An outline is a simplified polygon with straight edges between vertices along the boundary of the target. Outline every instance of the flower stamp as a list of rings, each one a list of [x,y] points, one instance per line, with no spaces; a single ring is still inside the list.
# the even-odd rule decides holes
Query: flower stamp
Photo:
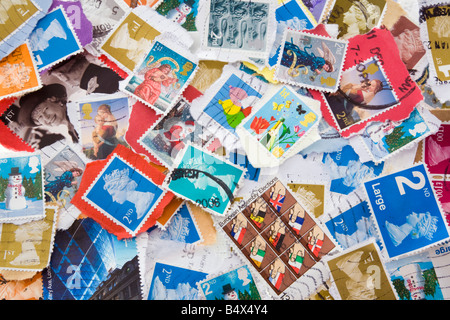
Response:
[[[364,187],[385,249],[389,258],[394,258],[438,244],[449,238],[449,234],[447,226],[424,164],[420,164],[410,168],[384,176],[379,177],[364,183]]]
[[[287,28],[285,31],[275,72],[275,78],[280,81],[293,85],[329,92],[335,92],[338,88],[347,48],[347,41],[333,39]]]

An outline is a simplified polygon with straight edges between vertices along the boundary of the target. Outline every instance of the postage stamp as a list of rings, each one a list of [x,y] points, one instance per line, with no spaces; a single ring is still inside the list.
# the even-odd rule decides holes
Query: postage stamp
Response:
[[[53,248],[54,236],[56,231],[57,211],[57,207],[51,206],[45,207],[45,215],[42,219],[18,225],[10,223],[0,223],[0,236],[1,240],[0,249],[0,269],[27,271],[38,271],[43,269],[48,266]]]
[[[368,125],[358,139],[360,143],[364,146],[363,150],[359,150],[355,147],[355,151],[368,154],[370,160],[378,163],[387,159],[392,155],[406,148],[410,148],[431,134],[436,132],[440,125],[440,121],[430,113],[427,109],[417,106],[407,119],[400,121],[393,121],[387,120],[383,123],[375,122]],[[351,141],[352,146],[356,147]]]
[[[161,4],[157,6],[156,11],[171,21],[179,24],[189,32],[193,32],[197,31],[196,22],[196,18],[198,14],[199,0],[185,0],[187,1],[175,2],[169,2],[165,1],[161,2]]]
[[[177,103],[165,116],[160,119],[146,131],[138,141],[138,143],[159,160],[161,164],[172,168],[173,162],[177,155],[186,145],[188,141],[198,145],[202,145],[210,139],[211,134],[205,130],[195,121],[191,114],[191,105],[182,98]]]
[[[285,28],[290,28],[296,30],[311,29],[316,26],[316,21],[312,15],[302,3],[296,0],[291,0],[287,1],[279,1],[276,8],[275,13],[277,24],[276,36],[269,55],[268,64],[271,68],[276,65],[280,51],[280,46],[282,45],[282,41]]]
[[[347,49],[347,42],[343,40],[339,40],[294,30],[287,28],[284,33],[279,55],[274,76],[276,80],[296,86],[299,86],[326,92],[335,92],[338,88]]]
[[[257,271],[278,296],[299,279],[336,246],[329,236],[328,231],[317,224],[314,218],[284,185],[281,181],[275,178],[254,192],[248,200],[238,203],[238,208],[234,211],[223,221],[219,225],[239,251],[243,254],[245,258]]]
[[[0,177],[1,181],[0,200],[0,222],[5,223],[13,223],[16,221],[23,221],[40,219],[44,218],[45,212],[44,213],[43,171],[40,154],[35,153],[33,154],[24,154],[20,156],[16,155],[8,157],[2,156],[0,159]]]
[[[156,261],[153,273],[152,280],[147,300],[199,300],[199,291],[197,288],[197,283],[204,280],[209,275],[206,273],[190,269],[183,268],[163,263],[157,262]]]
[[[48,162],[44,166],[45,171],[44,186],[44,193],[46,203],[57,205],[59,209],[59,215],[61,216],[63,212],[69,212],[76,209],[70,202],[76,192],[77,192],[79,183],[86,167],[85,161],[69,146],[67,146],[59,152]],[[76,215],[72,218],[75,218],[81,213],[77,210]]]
[[[390,282],[388,276],[381,258],[379,250],[375,243],[370,242],[343,252],[333,257],[327,261],[334,283],[338,290],[342,300],[398,300]]]
[[[59,62],[69,57],[82,51],[82,47],[67,15],[61,6],[48,13],[45,17],[39,21],[34,30],[30,35],[29,40],[30,47],[36,60],[37,66],[39,71],[45,70]]]
[[[427,56],[430,62],[430,71],[432,79],[434,80],[436,84],[446,84],[450,79],[450,56],[448,53],[448,42],[450,39],[448,15],[449,5],[445,2],[433,0],[422,0],[419,4],[419,19],[422,39],[427,52]]]
[[[123,94],[120,94],[115,96],[111,96],[106,99],[103,97],[86,100],[78,103],[80,114],[80,135],[83,152],[88,159],[95,160],[106,159],[118,144],[127,145],[124,136],[128,128],[129,112],[129,98]]]
[[[143,103],[153,108],[158,112],[165,113],[176,103],[187,86],[192,79],[198,65],[197,57],[191,54],[188,50],[178,47],[173,44],[168,45],[166,42],[155,41],[151,47],[150,51],[142,62],[136,69],[133,74],[125,81],[124,92],[136,98]]]
[[[140,230],[159,202],[164,197],[165,191],[159,186],[124,159],[118,155],[113,153],[108,162],[89,188],[83,195],[83,199],[90,204],[104,215],[126,230],[130,234],[134,236]]]
[[[291,87],[284,85],[273,85],[267,90],[263,99],[257,102],[255,106],[255,111],[241,123],[236,132],[241,139],[244,149],[246,149],[250,162],[255,166],[260,167],[269,166],[280,163],[294,154],[298,153],[302,148],[301,141],[306,140],[313,128],[317,127],[321,116],[319,109],[319,103],[298,94]]]
[[[25,93],[37,90],[41,87],[41,80],[38,72],[37,71],[36,64],[31,54],[28,43],[25,43],[18,47],[9,55],[0,61],[0,98],[2,99],[14,96],[24,95]]]
[[[215,277],[200,282],[198,285],[206,300],[261,300],[261,297],[252,276],[248,266],[244,265],[244,266]]]
[[[234,195],[237,191],[241,184],[245,174],[245,169],[228,161],[195,146],[188,144],[182,153],[179,153],[172,169],[164,182],[164,186],[180,197],[191,201],[205,210],[213,214],[224,215],[234,199]]]
[[[405,16],[401,16],[393,26],[390,30],[394,38],[400,52],[400,55],[408,70],[412,70],[425,54],[425,50],[424,46],[420,37],[420,28],[414,23]]]
[[[203,37],[201,46],[203,51],[209,52],[215,56],[214,60],[227,61],[232,57],[237,58],[234,60],[239,60],[239,55],[248,59],[248,57],[259,58],[265,58],[270,45],[272,20],[274,13],[273,2],[265,0],[251,1],[221,0],[209,0],[204,3],[200,9],[199,23],[204,25]]]
[[[337,24],[339,27],[339,31],[338,38],[347,39],[356,35],[368,33],[373,27],[378,27],[382,20],[382,18],[387,7],[386,0],[362,0],[358,1],[342,0],[335,0],[333,6],[329,12],[326,19],[328,24]]]
[[[48,300],[90,300],[109,299],[118,294],[118,298],[122,300],[131,299],[141,299],[140,280],[140,266],[138,262],[136,239],[119,240],[104,229],[94,220],[90,218],[78,219],[67,230],[55,232],[54,248],[49,266],[42,273],[43,299]],[[125,294],[118,289],[120,282],[107,280],[116,279],[112,274],[116,275],[125,276],[130,280],[129,289]],[[106,296],[100,294],[108,292]]]
[[[288,183],[287,185],[290,189],[302,202],[305,206],[308,212],[312,213],[316,219],[323,215],[326,205],[326,193],[329,188],[325,184],[313,183]]]
[[[419,164],[410,168],[374,179],[364,183],[364,188],[368,197],[370,206],[374,216],[380,236],[389,258],[396,258],[402,255],[419,251],[448,239],[449,235],[448,228],[424,164]]]
[[[223,68],[221,76],[208,88],[202,96],[192,101],[193,109],[193,117],[203,126],[218,137],[224,145],[234,149],[238,143],[238,137],[236,133],[236,127],[248,116],[252,113],[253,107],[257,101],[261,98],[267,87],[266,83],[251,75],[228,65]]]
[[[371,118],[381,112],[398,104],[399,102],[384,71],[377,58],[373,57],[343,72],[341,81],[338,92],[332,93],[325,93],[324,95],[327,105],[331,111],[335,122],[341,131],[350,127],[354,124]]]

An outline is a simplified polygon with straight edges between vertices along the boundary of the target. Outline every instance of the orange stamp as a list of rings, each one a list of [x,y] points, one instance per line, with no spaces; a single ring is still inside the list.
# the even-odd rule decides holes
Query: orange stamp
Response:
[[[19,96],[32,91],[38,90],[41,86],[41,82],[39,74],[38,74],[34,60],[30,52],[28,44],[24,43],[18,47],[10,54],[0,61],[0,99],[15,96]]]

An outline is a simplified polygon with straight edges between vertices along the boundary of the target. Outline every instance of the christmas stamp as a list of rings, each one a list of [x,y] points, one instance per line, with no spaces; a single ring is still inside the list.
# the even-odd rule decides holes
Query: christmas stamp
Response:
[[[109,95],[107,99],[104,97],[82,101],[78,102],[80,114],[80,135],[83,152],[89,160],[99,160],[106,159],[113,151],[118,144],[127,145],[124,137],[128,128],[129,112],[129,98],[123,94]]]
[[[172,200],[173,194],[162,189],[161,184],[165,176],[140,156],[122,145],[118,145],[114,151],[104,160],[100,160],[88,164],[83,175],[83,179],[76,194],[72,199],[72,203],[81,211],[89,217],[95,217],[103,227],[120,238],[130,238],[146,230],[155,224],[157,219],[162,215],[164,207]]]
[[[44,218],[45,212],[44,213],[43,171],[40,154],[24,154],[20,156],[16,155],[8,157],[2,156],[0,159],[0,177],[1,181],[0,200],[0,222],[5,223],[10,223],[41,219]]]
[[[326,261],[331,272],[332,277],[342,300],[398,300],[390,282],[378,249],[375,243],[369,242],[345,251]]]
[[[36,27],[30,35],[29,40],[30,47],[36,60],[37,65],[39,72],[43,71],[63,60],[82,51],[82,47],[67,15],[62,6],[60,6],[49,13],[37,23]]]
[[[424,164],[419,164],[410,168],[376,178],[364,183],[364,188],[368,197],[370,207],[373,213],[382,242],[389,258],[397,258],[403,255],[416,252],[445,241],[450,237],[447,225]]]
[[[314,128],[317,128],[321,115],[319,111],[320,106],[318,102],[306,97],[297,94],[291,87],[283,85],[274,85],[269,87],[263,99],[259,101],[255,106],[255,111],[243,121],[236,131],[241,140],[243,147],[247,152],[249,159],[253,166],[260,167],[264,167],[277,165],[281,163],[304,148],[302,141],[308,140],[310,135]]]
[[[203,296],[208,300],[261,300],[261,297],[248,267],[245,264],[244,266],[215,277],[208,277],[208,279],[200,282],[198,285]]]
[[[295,30],[287,28],[284,34],[274,76],[276,80],[296,86],[299,86],[326,92],[335,92],[338,88],[347,50],[347,42],[343,40],[339,40]]]
[[[71,222],[80,215],[80,211],[73,205],[70,202],[76,192],[77,192],[80,181],[85,169],[86,163],[70,146],[66,146],[54,156],[51,160],[44,164],[45,173],[44,184],[44,192],[46,204],[47,203],[58,206],[59,209],[58,216],[59,214],[58,225],[65,225]]]
[[[169,298],[171,300],[199,300],[199,291],[197,288],[197,283],[204,280],[208,275],[207,273],[185,268],[183,268],[159,262],[156,262],[153,271],[152,279],[148,295],[147,300],[165,300]],[[176,290],[183,287],[191,290]]]
[[[187,50],[172,43],[169,46],[169,41],[155,41],[149,52],[143,61],[136,69],[130,77],[126,79],[123,91],[147,105],[153,108],[160,113],[166,113],[174,106],[189,83],[192,79],[197,69],[198,63],[197,58]]]
[[[281,181],[275,178],[253,192],[250,198],[237,204],[237,208],[224,220],[218,226],[224,231],[239,252],[244,255],[247,262],[255,268],[267,284],[278,296],[296,282],[301,281],[303,275],[311,269],[325,256],[336,247],[325,228],[316,223],[315,219],[285,186]]]
[[[38,90],[41,86],[41,80],[34,60],[31,54],[28,43],[25,43],[18,47],[9,55],[0,61],[0,99],[2,99],[14,96],[20,96],[32,91]]]
[[[450,81],[450,55],[448,52],[448,42],[450,39],[448,15],[449,3],[445,1],[427,0],[422,0],[419,4],[419,11],[420,33],[426,50],[430,68],[429,67],[431,77],[434,82],[439,85],[447,83]]]
[[[326,20],[328,24],[337,24],[339,27],[339,31],[338,38],[347,39],[356,35],[365,34],[375,27],[379,27],[384,13],[387,8],[386,0],[361,0],[357,1],[343,0],[335,0],[331,9],[328,13]]]
[[[198,124],[193,118],[190,111],[192,106],[183,99],[180,99],[176,105],[163,117],[160,119],[146,131],[138,141],[139,144],[158,159],[161,164],[172,168],[173,162],[177,155],[186,145],[188,141],[199,145],[203,145],[210,140],[211,135]]]
[[[267,53],[270,48],[272,37],[273,26],[275,21],[273,4],[269,1],[265,0],[251,1],[221,0],[208,0],[200,6],[200,12],[197,20],[199,25],[204,27],[201,48],[199,54],[201,59],[208,57],[213,60],[227,61],[230,62],[252,58],[266,58]]]
[[[199,0],[185,0],[177,2],[173,1],[165,1],[161,2],[161,4],[157,6],[156,11],[160,14],[167,18],[167,19],[180,25],[189,32],[193,32],[197,31],[196,22],[196,18],[198,14]]]
[[[45,208],[45,217],[38,220],[17,225],[10,223],[0,223],[0,236],[2,240],[0,244],[0,269],[7,270],[34,271],[41,271],[49,265],[51,256],[53,249],[54,237],[56,230],[57,213],[58,209],[54,206],[49,206]]]
[[[214,214],[220,215],[224,216],[234,199],[234,196],[241,184],[246,170],[230,162],[193,145],[188,144],[183,151],[179,153],[172,169],[165,181],[164,186],[177,195],[192,202],[207,211]]]
[[[256,77],[248,74],[230,65],[225,65],[221,75],[210,87],[206,89],[203,95],[192,101],[193,108],[192,115],[196,121],[221,140],[222,144],[233,150],[239,144],[239,139],[236,133],[236,128],[245,118],[251,114],[253,106],[261,98],[267,87],[267,84]]]

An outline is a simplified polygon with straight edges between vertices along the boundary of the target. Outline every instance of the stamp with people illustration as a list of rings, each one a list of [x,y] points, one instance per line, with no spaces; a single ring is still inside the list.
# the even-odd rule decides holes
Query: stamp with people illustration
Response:
[[[334,39],[327,37],[294,30],[287,28],[284,33],[275,73],[275,78],[280,81],[289,84],[327,92],[335,92],[338,88],[347,48],[347,41]]]
[[[130,238],[146,230],[155,224],[157,219],[163,214],[163,208],[173,199],[173,194],[164,190],[161,185],[165,175],[152,166],[137,154],[122,145],[118,145],[114,151],[106,159],[89,163],[83,175],[84,179],[80,185],[79,190],[72,199],[72,203],[85,214],[100,221],[103,227],[120,238]]]
[[[219,224],[220,226],[237,248],[277,294],[281,294],[311,269],[336,246],[327,229],[316,222],[313,214],[305,210],[306,206],[300,203],[283,183],[276,178],[267,183],[264,187],[258,189],[248,200],[238,204],[238,209],[232,212],[228,218]]]

